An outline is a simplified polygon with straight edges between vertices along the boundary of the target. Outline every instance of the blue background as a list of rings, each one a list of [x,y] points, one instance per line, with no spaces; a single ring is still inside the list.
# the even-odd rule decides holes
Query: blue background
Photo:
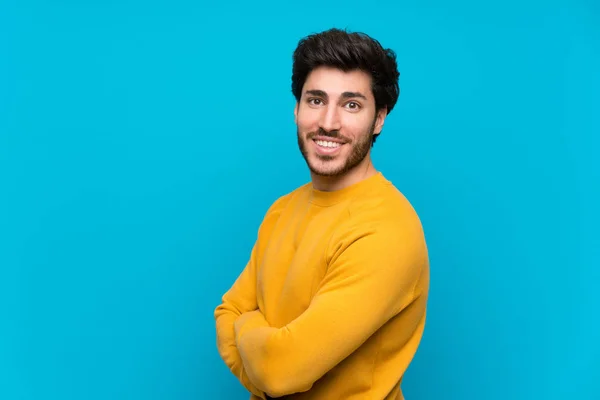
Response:
[[[140,399],[247,399],[247,394],[225,367],[216,351],[213,312],[221,296],[244,266],[263,215],[272,201],[310,179],[297,147],[290,85],[292,52],[301,36],[334,26],[367,32],[398,53],[401,97],[374,149],[375,165],[407,195],[421,216],[430,246],[432,274],[429,318],[425,336],[403,386],[407,399],[600,399],[600,295],[595,291],[600,281],[599,207],[600,201],[600,7],[598,1],[446,1],[309,3],[303,2],[223,2],[209,6],[199,2],[35,1],[2,0],[0,10],[0,396],[3,400]]]

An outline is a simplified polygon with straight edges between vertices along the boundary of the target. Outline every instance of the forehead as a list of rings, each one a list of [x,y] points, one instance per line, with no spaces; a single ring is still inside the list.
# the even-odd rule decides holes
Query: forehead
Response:
[[[369,99],[373,99],[371,87],[371,77],[365,72],[358,70],[348,71],[346,72],[339,69],[328,67],[318,67],[308,75],[304,85],[303,92],[310,90],[320,90],[326,92],[331,97],[339,97],[345,92],[358,92],[364,95]]]

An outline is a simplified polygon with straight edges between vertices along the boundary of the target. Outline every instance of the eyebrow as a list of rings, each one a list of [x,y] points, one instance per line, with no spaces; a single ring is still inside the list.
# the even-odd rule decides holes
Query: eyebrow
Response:
[[[342,97],[343,99],[354,98],[361,98],[367,100],[366,96],[359,92],[351,92],[347,91],[342,93]],[[308,90],[304,93],[311,95],[323,97],[327,99],[328,97],[327,93],[321,90]]]

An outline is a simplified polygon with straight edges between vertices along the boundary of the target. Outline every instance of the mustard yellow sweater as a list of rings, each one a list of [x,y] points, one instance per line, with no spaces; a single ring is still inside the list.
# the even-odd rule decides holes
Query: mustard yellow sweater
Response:
[[[307,184],[278,199],[266,213],[248,263],[215,311],[218,350],[225,363],[252,395],[251,399],[290,396],[285,399],[366,400],[403,399],[400,382],[417,349],[424,330],[429,282],[429,265],[427,249],[421,224],[414,210],[406,199],[380,172],[340,191],[322,192]]]

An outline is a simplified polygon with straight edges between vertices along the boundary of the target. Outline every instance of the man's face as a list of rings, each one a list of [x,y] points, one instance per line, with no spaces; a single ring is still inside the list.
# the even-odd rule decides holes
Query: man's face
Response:
[[[336,177],[345,175],[363,162],[370,160],[369,158],[373,135],[381,131],[385,115],[385,109],[376,114],[375,103],[371,88],[371,80],[369,75],[361,71],[344,72],[335,68],[319,67],[311,72],[305,82],[300,100],[296,106],[295,113],[299,148],[312,173],[319,176]]]

